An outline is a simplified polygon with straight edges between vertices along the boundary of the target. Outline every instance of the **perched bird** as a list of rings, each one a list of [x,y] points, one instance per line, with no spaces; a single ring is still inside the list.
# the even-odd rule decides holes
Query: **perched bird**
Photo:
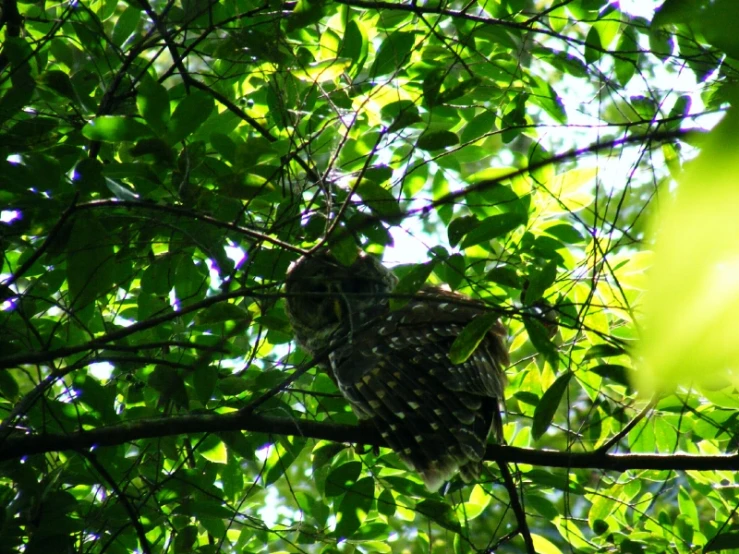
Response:
[[[497,442],[502,440],[501,403],[506,382],[503,369],[508,363],[508,354],[504,344],[505,328],[497,321],[467,361],[456,365],[449,358],[450,347],[463,328],[475,318],[488,312],[485,305],[460,294],[436,287],[426,286],[399,310],[391,311],[388,298],[397,283],[395,275],[371,255],[360,253],[352,265],[344,266],[328,253],[303,257],[290,268],[286,280],[287,312],[298,343],[311,355],[329,351],[326,367],[359,418],[371,421],[399,457],[421,475],[428,489],[435,491],[458,471],[466,483],[479,478],[488,437],[492,431]]]

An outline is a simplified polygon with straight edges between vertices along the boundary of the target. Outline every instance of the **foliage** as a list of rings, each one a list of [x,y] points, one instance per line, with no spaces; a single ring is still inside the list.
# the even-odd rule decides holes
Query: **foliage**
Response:
[[[695,322],[695,337],[719,335],[708,353],[694,340],[690,370],[659,397],[638,396],[632,375],[645,371],[633,353],[651,256],[646,217],[673,194],[684,163],[696,154],[697,137],[735,102],[737,9],[732,0],[666,1],[652,19],[606,0],[453,2],[186,0],[85,0],[57,3],[3,1],[0,59],[0,511],[0,552],[543,552],[685,552],[738,548],[736,456],[739,400],[729,378],[702,390],[690,386],[699,359],[731,367],[737,359],[719,355],[732,321],[717,295],[704,293],[721,326],[700,319],[700,304],[676,313]],[[303,252],[320,244],[349,262],[357,245],[396,263],[402,289],[413,293],[424,282],[440,283],[485,301],[509,328],[511,352],[504,447],[490,446],[489,476],[472,487],[454,479],[443,494],[428,492],[391,451],[357,421],[331,380],[292,346],[281,293],[287,267]],[[689,267],[687,280],[668,278],[672,298],[659,297],[646,353],[677,346],[681,336],[658,332],[669,320],[669,301],[679,304],[705,276],[699,269],[736,255],[736,242],[717,219],[692,242],[688,261],[668,245],[666,267]],[[718,185],[687,177],[688,202],[705,200],[700,225],[724,202],[737,156],[724,128],[719,150],[696,162],[709,173],[717,154],[723,159]],[[455,360],[468,357],[492,318],[467,329],[455,345]],[[721,282],[736,305],[736,277]]]

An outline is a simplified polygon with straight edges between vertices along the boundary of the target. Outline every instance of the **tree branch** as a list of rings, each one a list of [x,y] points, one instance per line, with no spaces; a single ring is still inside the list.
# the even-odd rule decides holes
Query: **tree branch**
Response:
[[[144,554],[151,554],[152,550],[147,538],[141,520],[140,515],[131,503],[128,498],[118,485],[115,480],[100,462],[99,462],[94,454],[87,452],[85,456],[89,462],[109,485],[121,502],[129,517],[138,537],[140,546]]]
[[[158,437],[208,432],[243,431],[296,436],[372,446],[387,446],[381,436],[371,428],[317,421],[258,415],[245,416],[237,412],[224,415],[195,415],[139,420],[66,435],[54,434],[9,437],[0,444],[0,461],[48,452],[81,450],[89,448],[119,445],[130,441]],[[693,470],[698,471],[739,470],[739,455],[637,454],[610,454],[603,452],[565,452],[549,450],[540,450],[489,444],[484,459],[492,461],[571,469],[584,468],[618,471],[637,470]]]
[[[533,541],[528,525],[524,508],[518,496],[518,490],[506,463],[498,463],[504,483],[506,489],[508,493],[512,509],[514,513],[518,526],[518,531],[521,535],[524,541],[527,554],[536,554],[536,550]]]

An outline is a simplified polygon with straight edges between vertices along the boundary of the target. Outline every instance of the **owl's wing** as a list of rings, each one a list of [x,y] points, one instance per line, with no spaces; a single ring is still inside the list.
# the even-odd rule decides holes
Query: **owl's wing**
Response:
[[[498,439],[503,436],[499,405],[505,385],[504,366],[508,360],[502,340],[502,328],[494,328],[465,363],[454,365],[449,359],[449,349],[462,328],[484,310],[480,305],[461,302],[463,298],[445,291],[443,298],[424,294],[397,311],[378,319],[372,327],[353,334],[351,342],[341,346],[332,356],[332,365],[341,391],[349,399],[358,415],[373,422],[392,448],[421,475],[429,488],[435,490],[458,470],[466,481],[478,478],[487,440],[492,427]]]

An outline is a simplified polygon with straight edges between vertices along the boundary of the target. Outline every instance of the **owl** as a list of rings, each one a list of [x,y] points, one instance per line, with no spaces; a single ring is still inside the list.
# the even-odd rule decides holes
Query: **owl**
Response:
[[[420,475],[429,490],[434,491],[458,472],[466,483],[479,479],[487,441],[491,431],[497,441],[502,441],[502,425],[500,408],[506,383],[504,368],[508,363],[508,354],[504,344],[505,329],[499,322],[488,332],[475,351],[464,363],[454,364],[449,358],[450,347],[463,328],[475,318],[488,312],[485,305],[460,294],[436,287],[426,286],[399,310],[390,310],[389,297],[398,279],[373,256],[361,252],[351,266],[344,266],[328,253],[303,257],[290,268],[286,281],[286,310],[298,344],[311,355],[328,354],[324,365],[358,417],[374,425],[388,444],[406,464]]]

